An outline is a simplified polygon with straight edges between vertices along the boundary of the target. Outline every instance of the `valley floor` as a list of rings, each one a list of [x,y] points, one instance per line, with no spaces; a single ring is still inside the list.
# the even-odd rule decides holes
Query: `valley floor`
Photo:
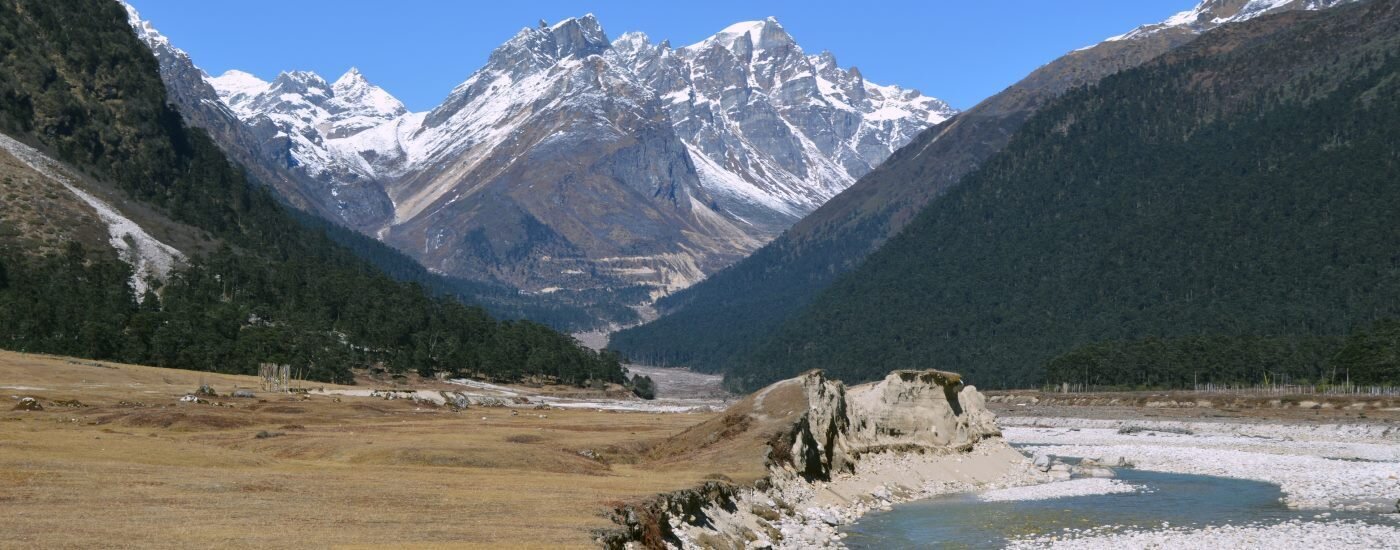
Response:
[[[715,415],[711,413],[618,412],[593,408],[471,407],[458,411],[426,401],[365,396],[373,386],[318,386],[307,396],[259,392],[257,378],[0,352],[0,529],[2,546],[58,548],[131,547],[344,547],[389,545],[407,547],[593,547],[593,529],[611,527],[607,512],[624,501],[693,486],[708,476],[736,473],[727,464],[668,461],[663,469],[633,451],[642,442],[668,437]],[[220,394],[201,403],[180,400],[205,382]],[[255,398],[226,397],[237,388],[252,388]],[[25,407],[30,396],[43,410],[10,410]]]
[[[471,381],[361,379],[357,387],[310,384],[306,395],[262,392],[255,377],[212,374],[0,351],[0,546],[71,548],[110,546],[199,547],[595,547],[595,530],[615,527],[607,514],[618,506],[721,478],[746,484],[766,474],[758,452],[665,453],[649,445],[685,432],[700,423],[721,421],[715,378],[686,373],[642,370],[683,390],[659,404],[647,404],[619,392],[553,387],[502,386]],[[1051,394],[989,393],[1005,438],[1029,454],[1081,458],[1121,457],[1141,470],[1232,477],[1278,484],[1288,505],[1317,513],[1311,521],[1270,526],[1164,526],[1159,529],[1097,528],[1014,540],[1021,547],[1063,546],[1101,548],[1148,545],[1188,546],[1213,537],[1247,546],[1298,537],[1320,543],[1400,544],[1400,519],[1391,514],[1400,496],[1400,409],[1389,402],[1359,399],[1296,404],[1270,399],[1205,403],[1209,398],[1136,394],[1066,398]],[[1062,498],[1127,491],[1123,481],[1088,478],[987,492],[986,501]],[[220,395],[190,402],[188,395],[206,382]],[[794,524],[793,542],[807,531],[837,535]],[[454,395],[472,401],[463,411],[449,404]],[[255,397],[228,397],[237,389],[252,389]],[[965,457],[947,457],[955,471]]]

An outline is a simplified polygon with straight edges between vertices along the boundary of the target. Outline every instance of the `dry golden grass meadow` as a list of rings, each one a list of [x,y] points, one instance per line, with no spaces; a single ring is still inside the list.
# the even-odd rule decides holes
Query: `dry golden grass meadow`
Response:
[[[258,388],[258,379],[0,351],[0,546],[33,548],[154,547],[418,547],[549,548],[594,546],[592,530],[612,526],[605,513],[620,503],[690,486],[717,473],[739,478],[758,473],[752,455],[727,465],[701,455],[651,454],[654,444],[719,415],[547,410],[512,413],[510,409],[474,407],[460,412],[411,402],[363,397],[299,396],[258,392],[256,398],[226,398],[236,388]],[[227,406],[178,402],[203,382],[212,385]],[[28,395],[45,407],[42,411],[9,410]],[[590,449],[603,458],[584,457]]]

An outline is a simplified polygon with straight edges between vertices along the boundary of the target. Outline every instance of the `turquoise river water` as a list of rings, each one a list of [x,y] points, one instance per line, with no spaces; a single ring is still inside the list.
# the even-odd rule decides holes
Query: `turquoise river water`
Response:
[[[850,536],[844,541],[852,548],[998,548],[1008,539],[1056,533],[1065,528],[1085,528],[1103,525],[1134,526],[1144,528],[1161,527],[1164,521],[1174,527],[1281,522],[1296,519],[1312,520],[1318,511],[1289,510],[1280,500],[1282,493],[1277,485],[1254,481],[1207,476],[1163,473],[1120,469],[1117,478],[1139,488],[1135,492],[1028,501],[984,502],[969,494],[952,495],[898,505],[889,511],[871,513],[842,530]],[[1334,512],[1327,519],[1357,518],[1369,521],[1386,521],[1374,514]]]

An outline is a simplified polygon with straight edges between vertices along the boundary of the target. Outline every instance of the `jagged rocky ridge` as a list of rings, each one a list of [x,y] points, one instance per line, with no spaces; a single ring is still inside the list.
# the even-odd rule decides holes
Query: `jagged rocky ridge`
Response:
[[[266,149],[281,167],[294,172],[309,184],[306,194],[313,197],[320,213],[330,213],[332,220],[354,228],[364,228],[392,215],[393,205],[385,192],[377,169],[354,152],[344,152],[339,149],[345,141],[369,129],[389,122],[407,113],[407,109],[387,92],[370,83],[353,67],[332,85],[315,73],[303,71],[283,72],[270,84],[244,72],[230,71],[219,77],[205,79],[216,91],[221,102],[262,139]]]
[[[1021,455],[1001,441],[995,417],[986,410],[983,396],[956,374],[932,370],[904,370],[890,373],[884,380],[848,388],[817,370],[768,386],[729,408],[725,414],[655,446],[651,455],[697,457],[718,464],[761,463],[759,473],[737,483],[717,481],[617,508],[614,518],[620,527],[599,533],[598,541],[610,548],[709,545],[736,547],[800,547],[825,544],[831,526],[851,520],[868,510],[905,500],[982,486],[1005,486],[1042,480]]]
[[[258,180],[275,189],[282,198],[296,207],[329,219],[344,219],[354,217],[343,209],[352,205],[340,205],[322,198],[331,194],[324,181],[319,181],[293,160],[288,147],[288,139],[270,124],[247,124],[222,101],[218,92],[208,81],[209,77],[193,63],[187,53],[173,46],[171,42],[148,22],[141,19],[133,7],[126,3],[129,24],[157,59],[170,102],[175,105],[188,124],[203,129],[214,138],[226,154],[243,166]]]
[[[222,128],[229,113],[244,123],[244,131],[213,132],[244,161],[263,165],[290,183],[276,186],[297,205],[390,243],[440,273],[501,281],[536,293],[645,284],[662,292],[683,288],[750,252],[854,182],[922,130],[955,114],[947,104],[911,90],[868,83],[856,68],[841,69],[832,54],[807,55],[775,19],[737,24],[699,43],[679,49],[632,32],[611,41],[592,15],[522,30],[491,54],[486,64],[428,113],[413,113],[354,69],[332,84],[310,72],[284,72],[270,83],[236,70],[217,77],[166,79],[203,105],[211,86],[225,111],[211,124]],[[196,75],[187,57],[133,14],[133,25],[166,65]]]

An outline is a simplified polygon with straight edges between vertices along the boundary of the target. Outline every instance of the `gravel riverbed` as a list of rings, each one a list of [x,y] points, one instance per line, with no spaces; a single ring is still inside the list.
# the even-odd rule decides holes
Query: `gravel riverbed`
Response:
[[[1326,426],[1310,428],[1283,425],[1174,422],[1108,424],[1104,421],[1060,418],[1002,418],[1003,433],[1007,440],[1038,456],[1046,455],[1091,458],[1107,456],[1123,456],[1137,468],[1155,471],[1252,479],[1280,485],[1290,507],[1393,512],[1400,497],[1400,436],[1389,426]]]
[[[1358,521],[1338,521],[1308,522],[1296,520],[1278,524],[1238,526],[1231,525],[1206,527],[1197,529],[1164,527],[1150,530],[1119,530],[1112,527],[1069,529],[1056,534],[1011,541],[1006,548],[1017,549],[1032,549],[1047,548],[1073,550],[1087,550],[1137,548],[1192,548],[1348,548],[1365,549],[1400,548],[1400,528],[1393,525],[1371,524]]]

